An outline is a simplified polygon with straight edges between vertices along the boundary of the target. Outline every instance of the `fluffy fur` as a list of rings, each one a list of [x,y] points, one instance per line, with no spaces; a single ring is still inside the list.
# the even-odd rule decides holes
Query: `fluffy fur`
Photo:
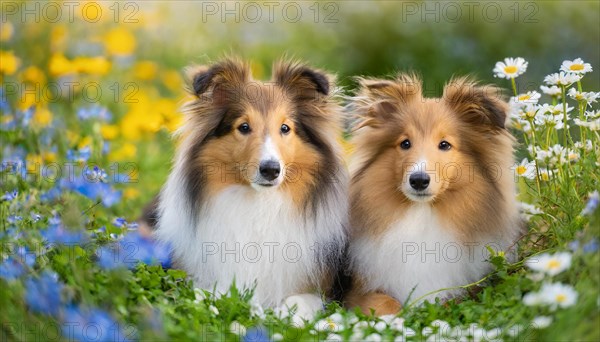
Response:
[[[255,299],[264,306],[275,307],[284,303],[298,305],[298,310],[307,314],[323,306],[319,296],[329,290],[346,242],[348,176],[342,161],[339,143],[341,110],[335,98],[332,77],[296,62],[281,62],[274,65],[272,81],[264,82],[253,80],[248,64],[235,59],[226,59],[211,66],[190,68],[190,91],[196,98],[184,106],[186,121],[179,133],[182,139],[177,151],[174,167],[159,198],[157,238],[172,243],[176,260],[192,277],[196,286],[225,293],[234,281],[239,288],[255,288]],[[275,179],[265,178],[261,167],[268,162],[282,167]]]
[[[349,252],[354,287],[347,299],[349,306],[359,306],[366,312],[373,308],[377,314],[393,313],[409,301],[451,297],[463,293],[461,289],[447,289],[477,281],[491,270],[486,245],[510,253],[522,227],[516,203],[514,178],[510,168],[513,164],[513,139],[504,126],[508,107],[497,88],[479,85],[467,78],[456,78],[446,85],[442,98],[423,98],[421,82],[415,75],[400,74],[394,80],[360,79],[360,90],[349,107],[356,116],[354,142],[356,153],[351,163],[350,208],[351,236]],[[430,177],[425,189],[417,189],[410,184],[424,174]]]

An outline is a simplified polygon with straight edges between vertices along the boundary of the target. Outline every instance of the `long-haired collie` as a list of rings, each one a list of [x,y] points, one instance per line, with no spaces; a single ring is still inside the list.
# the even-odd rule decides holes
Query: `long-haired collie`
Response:
[[[373,309],[379,315],[397,312],[403,304],[438,298],[445,299],[462,293],[458,287],[477,281],[490,271],[488,246],[497,251],[507,251],[515,242],[522,227],[516,203],[516,189],[510,168],[513,164],[513,138],[504,126],[509,105],[501,99],[499,89],[489,86],[480,86],[467,78],[454,79],[446,85],[441,98],[423,98],[421,80],[413,75],[400,74],[396,79],[360,79],[360,89],[349,107],[357,117],[354,139],[356,154],[351,162],[349,259],[353,278],[353,288],[347,298],[347,304],[360,307],[366,313]]]
[[[186,120],[179,133],[181,141],[178,147],[172,171],[159,197],[156,237],[172,244],[176,261],[193,279],[195,286],[224,293],[234,284],[239,288],[254,288],[254,298],[265,307],[297,306],[298,314],[308,317],[323,306],[321,295],[330,289],[347,240],[348,176],[342,160],[340,144],[342,111],[337,101],[332,76],[296,62],[279,62],[274,65],[271,82],[254,81],[248,63],[229,58],[209,66],[190,68],[191,93],[195,98],[183,107]]]

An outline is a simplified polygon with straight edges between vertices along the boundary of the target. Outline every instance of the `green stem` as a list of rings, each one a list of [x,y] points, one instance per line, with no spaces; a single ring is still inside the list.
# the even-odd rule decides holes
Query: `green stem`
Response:
[[[518,96],[517,89],[516,85],[515,78],[511,78],[511,82],[514,95],[516,97]]]

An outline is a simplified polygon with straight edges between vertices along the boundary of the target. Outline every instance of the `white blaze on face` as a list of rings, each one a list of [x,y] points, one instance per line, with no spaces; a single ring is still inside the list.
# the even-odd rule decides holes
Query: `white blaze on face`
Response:
[[[267,135],[262,147],[260,160],[259,162],[261,163],[267,161],[276,161],[280,162],[279,152],[277,148],[269,135]]]

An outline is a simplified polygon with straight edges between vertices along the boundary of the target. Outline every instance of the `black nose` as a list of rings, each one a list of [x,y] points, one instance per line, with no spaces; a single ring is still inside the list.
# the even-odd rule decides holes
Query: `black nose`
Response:
[[[413,174],[409,177],[409,182],[411,187],[416,190],[418,191],[425,190],[428,186],[430,182],[430,176],[426,173],[422,172],[418,172]]]
[[[265,180],[271,181],[275,179],[279,176],[280,172],[280,165],[278,161],[268,160],[270,161],[261,162],[259,169],[260,173]]]

